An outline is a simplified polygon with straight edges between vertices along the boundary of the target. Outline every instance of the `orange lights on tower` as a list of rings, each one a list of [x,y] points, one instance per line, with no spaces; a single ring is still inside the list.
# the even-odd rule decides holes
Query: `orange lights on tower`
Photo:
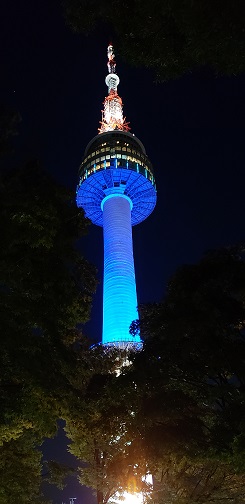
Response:
[[[102,133],[115,130],[128,131],[130,130],[129,124],[123,116],[123,105],[121,97],[117,94],[117,87],[120,81],[119,77],[116,73],[116,64],[115,57],[112,45],[109,45],[107,49],[108,61],[107,65],[109,74],[106,77],[105,81],[108,88],[108,95],[105,99],[103,104],[104,108],[102,111],[102,120],[100,123],[101,125],[98,131]]]

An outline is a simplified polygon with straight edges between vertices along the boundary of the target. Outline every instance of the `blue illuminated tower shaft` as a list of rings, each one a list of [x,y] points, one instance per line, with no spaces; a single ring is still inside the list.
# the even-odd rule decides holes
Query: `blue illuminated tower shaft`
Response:
[[[102,201],[103,217],[104,247],[104,274],[103,297],[103,331],[102,340],[103,344],[132,341],[132,337],[129,333],[129,327],[132,321],[138,319],[137,306],[137,300],[135,276],[132,235],[131,213],[132,203],[130,199],[124,194],[111,194]]]

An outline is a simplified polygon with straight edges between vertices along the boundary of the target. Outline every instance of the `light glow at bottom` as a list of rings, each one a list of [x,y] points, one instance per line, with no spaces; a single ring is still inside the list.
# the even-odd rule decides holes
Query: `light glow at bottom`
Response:
[[[144,500],[144,497],[142,493],[136,493],[132,494],[127,492],[124,492],[124,493],[117,497],[116,495],[112,502],[111,500],[110,502],[116,504],[143,504]]]
[[[142,492],[133,492],[131,493],[126,491],[123,493],[117,493],[107,502],[110,504],[144,504],[146,495]],[[146,483],[149,489],[147,493],[149,494],[152,489],[153,485],[153,479],[151,474],[147,474],[142,480],[145,484]]]

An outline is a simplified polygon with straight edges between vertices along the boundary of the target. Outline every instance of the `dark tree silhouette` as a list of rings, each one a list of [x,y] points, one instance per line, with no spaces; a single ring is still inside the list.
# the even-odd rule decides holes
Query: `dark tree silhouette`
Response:
[[[205,65],[212,68],[215,73],[230,75],[244,72],[245,68],[245,6],[243,0],[229,0],[225,2],[218,0],[157,0],[64,0],[65,15],[69,23],[75,31],[86,33],[105,25],[109,33],[113,32],[113,40],[121,54],[132,64],[155,69],[157,79],[164,80],[175,78]]]
[[[0,261],[0,310],[1,332],[0,381],[0,451],[1,455],[0,474],[0,503],[17,502],[24,504],[31,502],[43,502],[39,494],[42,477],[41,453],[36,447],[42,444],[44,437],[52,437],[56,434],[58,418],[65,417],[71,393],[75,394],[77,380],[86,381],[91,373],[88,361],[88,344],[78,331],[77,324],[83,324],[89,319],[92,296],[96,286],[95,269],[83,258],[75,246],[75,241],[86,232],[89,223],[75,205],[73,194],[65,188],[58,185],[34,160],[22,168],[3,172],[0,185],[1,202],[0,213],[1,246]],[[14,116],[3,114],[0,144],[4,153],[15,122]],[[59,474],[56,469],[56,480],[60,482],[62,470]],[[54,481],[54,465],[50,479]]]

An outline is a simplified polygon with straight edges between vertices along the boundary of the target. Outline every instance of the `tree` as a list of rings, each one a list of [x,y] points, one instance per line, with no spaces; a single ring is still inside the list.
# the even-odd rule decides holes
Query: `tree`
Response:
[[[139,428],[145,440],[147,459],[155,464],[157,475],[165,474],[172,483],[175,479],[175,502],[179,502],[180,495],[189,502],[244,502],[245,496],[243,484],[244,466],[244,441],[245,373],[245,342],[244,335],[245,313],[245,272],[244,251],[241,247],[210,252],[199,264],[181,267],[170,281],[165,300],[161,304],[142,307],[140,323],[132,326],[133,331],[140,330],[145,341],[143,351],[135,356],[132,378],[142,399],[138,413],[140,419]]]
[[[29,430],[16,440],[12,440],[3,444],[1,448],[0,467],[0,503],[5,504],[12,502],[18,502],[18,504],[33,504],[34,502],[42,504],[52,504],[44,499],[40,492],[40,486],[42,482],[42,466],[41,462],[42,454],[36,447],[37,440],[35,435]]]
[[[122,378],[122,368],[120,376],[113,371],[125,360],[125,354],[115,349],[106,350],[100,347],[94,350],[94,368],[95,372],[85,392],[80,395],[79,403],[74,409],[74,402],[72,413],[67,419],[66,430],[68,437],[71,441],[70,450],[80,461],[80,474],[79,479],[82,484],[92,487],[96,493],[98,504],[105,504],[110,500],[129,491],[138,491],[149,492],[149,486],[141,480],[146,473],[146,465],[144,446],[140,441],[133,428],[134,420],[134,413],[132,407],[137,399],[137,393],[133,383],[128,382],[127,386]]]
[[[91,303],[91,295],[95,287],[94,270],[74,247],[74,241],[82,233],[86,231],[87,223],[82,215],[75,207],[68,191],[60,187],[35,163],[8,175],[2,179],[1,196],[2,205],[1,220],[2,249],[0,262],[1,278],[1,289],[0,296],[2,350],[1,361],[1,374],[3,399],[5,406],[0,412],[8,418],[7,427],[17,422],[19,430],[25,419],[22,407],[27,409],[26,421],[37,422],[43,405],[39,405],[41,393],[45,390],[48,410],[48,397],[57,386],[57,391],[71,382],[68,373],[75,374],[71,370],[76,354],[71,346],[79,335],[75,326],[88,320]],[[22,421],[11,419],[11,411],[20,416]],[[47,425],[51,417],[49,412],[47,419]],[[41,416],[44,422],[45,410]]]
[[[75,247],[75,241],[86,232],[89,223],[75,205],[73,195],[66,189],[60,186],[34,161],[22,168],[3,174],[0,187],[1,197],[0,221],[2,244],[0,260],[0,309],[1,331],[0,384],[1,407],[0,412],[0,445],[1,459],[0,476],[2,482],[1,504],[16,500],[22,504],[37,500],[37,489],[42,479],[41,455],[37,449],[45,437],[52,437],[56,432],[58,418],[65,417],[68,401],[76,386],[77,374],[85,381],[90,374],[88,359],[88,343],[84,337],[81,342],[81,331],[77,329],[77,324],[84,324],[89,318],[92,296],[96,285],[95,270],[81,255]],[[23,483],[23,492],[18,488]]]
[[[108,0],[64,0],[65,15],[69,23],[76,32],[88,33],[102,24],[106,26],[110,34],[113,30],[113,38],[121,54],[132,64],[154,69],[158,79],[165,80],[178,77],[185,73],[206,65],[211,68],[217,73],[230,75],[244,72],[245,66],[244,54],[245,50],[244,22],[245,10],[244,2],[240,0],[235,1],[208,0],[171,0],[167,1],[157,0]]]
[[[227,504],[225,503],[240,504],[245,502],[245,495],[244,474],[237,474],[236,470],[221,462],[214,461],[204,462],[195,462],[184,458],[177,460],[171,456],[166,462],[165,468],[163,467],[158,481],[155,486],[155,490],[152,495],[154,501],[159,503],[170,504],[204,504],[208,503],[219,504]]]
[[[80,402],[71,418],[67,422],[68,435],[72,441],[71,450],[77,457],[87,463],[81,470],[81,482],[97,489],[97,502],[105,504],[110,496],[116,493],[123,494],[133,480],[135,490],[148,492],[141,479],[147,473],[152,473],[158,482],[152,496],[154,502],[173,504],[222,503],[229,502],[235,504],[245,502],[244,483],[244,416],[245,398],[244,391],[245,347],[244,332],[245,310],[245,267],[243,247],[210,252],[199,264],[181,267],[170,281],[166,297],[162,303],[141,307],[141,321],[132,325],[132,332],[140,330],[144,343],[143,350],[130,356],[132,364],[123,368],[119,376],[109,371],[116,364],[117,355],[104,356],[102,362],[109,358],[106,368],[97,369],[87,387],[80,395]]]

